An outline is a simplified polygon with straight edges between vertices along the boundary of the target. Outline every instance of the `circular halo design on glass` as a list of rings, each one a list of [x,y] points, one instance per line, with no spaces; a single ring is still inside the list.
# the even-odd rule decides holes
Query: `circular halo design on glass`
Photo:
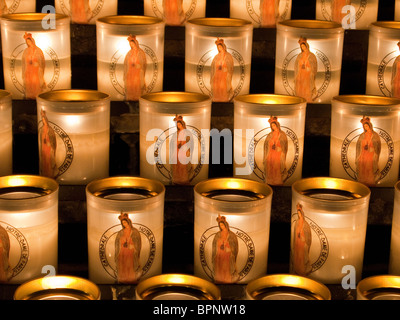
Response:
[[[101,11],[104,5],[105,0],[98,0],[97,2],[91,11],[91,15],[89,19],[89,21],[91,20],[98,15]],[[69,16],[71,16],[71,12],[69,3],[71,2],[68,0],[58,0],[60,5],[60,7],[63,13]]]
[[[165,0],[151,0],[151,7],[155,16],[162,19],[164,18],[164,14],[162,9],[163,7],[163,1]],[[191,0],[190,4],[186,9],[185,7],[187,6],[182,7],[185,15],[185,21],[189,20],[190,18],[193,14],[196,8],[197,4],[197,0]]]
[[[7,11],[8,14],[15,13],[18,8],[20,4],[21,0],[15,0],[10,4],[12,5],[8,6]]]
[[[332,19],[332,16],[331,9],[328,10],[327,7],[329,7],[332,1],[333,0],[321,0],[321,11],[324,18],[325,19],[329,21],[333,20]],[[360,3],[358,8],[356,12],[356,21],[359,20],[364,13],[366,9],[368,0],[360,0]]]

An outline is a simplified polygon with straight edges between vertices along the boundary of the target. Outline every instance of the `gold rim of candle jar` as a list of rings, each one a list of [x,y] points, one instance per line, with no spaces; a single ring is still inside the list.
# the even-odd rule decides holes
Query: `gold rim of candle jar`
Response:
[[[252,300],[262,300],[262,291],[266,289],[271,289],[271,295],[274,291],[278,292],[289,293],[300,295],[309,297],[309,300],[331,300],[331,292],[325,285],[317,281],[305,277],[287,274],[275,274],[273,275],[268,275],[252,281],[246,286],[246,297]],[[296,289],[300,289],[300,291],[296,291]]]
[[[47,13],[34,13],[28,12],[30,13],[14,13],[2,15],[0,19],[5,21],[24,22],[41,22],[45,19],[43,18],[48,18],[49,14]],[[57,13],[55,13],[54,16],[57,21],[60,21],[64,19],[68,20],[70,19],[68,15]]]
[[[295,20],[288,20],[282,21],[277,23],[277,28],[282,27],[288,27],[296,29],[318,30],[325,31],[333,31],[342,33],[344,30],[342,27],[342,25],[336,22],[331,21],[319,20],[307,20],[297,19]]]
[[[400,99],[391,97],[382,96],[366,95],[340,95],[332,97],[332,102],[338,102],[355,105],[368,106],[395,106],[400,107]]]
[[[55,90],[46,92],[39,94],[37,98],[41,99],[45,101],[54,102],[75,102],[77,103],[88,102],[105,101],[110,100],[110,96],[107,94],[96,90],[76,89],[61,89],[59,90]]]
[[[271,105],[297,105],[302,104],[307,102],[303,97],[285,95],[273,94],[246,94],[244,95],[236,96],[233,101],[236,101],[250,104]]]
[[[151,300],[153,295],[157,298],[157,292],[168,294],[178,293],[183,294],[190,295],[200,300],[221,300],[221,296],[220,289],[214,284],[204,279],[189,275],[183,274],[164,274],[156,276],[140,281],[135,290],[137,300]],[[174,289],[179,291],[174,293]]]
[[[391,290],[395,289],[397,294],[400,298],[400,276],[392,275],[376,275],[378,276],[373,276],[363,279],[358,283],[357,288],[357,295],[365,299],[368,299],[368,295],[371,291],[375,291],[379,296],[379,290],[383,295],[385,290]],[[387,294],[393,293],[392,291]]]
[[[173,91],[167,92],[163,92],[159,92],[149,93],[141,96],[138,100],[146,100],[150,102],[160,103],[165,104],[176,104],[197,103],[211,101],[210,96],[199,93],[191,92],[183,92]]]
[[[196,18],[188,20],[187,23],[199,26],[206,27],[216,27],[220,28],[229,27],[253,27],[252,22],[249,21],[244,19],[234,18],[209,18],[205,17],[207,18]]]
[[[381,31],[383,32],[390,31],[398,33],[400,30],[400,22],[398,21],[377,21],[372,23],[371,24],[370,29],[376,31]]]
[[[48,276],[32,280],[22,284],[16,290],[14,294],[14,300],[37,300],[40,298],[49,298],[53,295],[58,295],[73,296],[76,298],[80,296],[82,298],[76,300],[100,300],[101,296],[101,292],[99,288],[95,283],[83,278],[71,276],[64,276],[60,275],[58,276]],[[64,294],[63,289],[66,290]]]
[[[147,25],[164,24],[163,20],[159,18],[150,16],[125,15],[111,15],[113,16],[108,16],[100,18],[96,20],[97,22],[106,24],[111,25]]]
[[[316,203],[328,204],[333,208],[334,204],[343,205],[352,202],[355,204],[360,201],[367,200],[370,196],[371,191],[367,186],[359,182],[346,179],[329,177],[315,177],[311,178],[307,178],[296,181],[292,185],[292,191],[303,197],[303,198]],[[317,193],[332,191],[338,193],[343,193],[343,196],[348,197],[345,199],[328,199],[318,198],[310,196],[314,190]]]

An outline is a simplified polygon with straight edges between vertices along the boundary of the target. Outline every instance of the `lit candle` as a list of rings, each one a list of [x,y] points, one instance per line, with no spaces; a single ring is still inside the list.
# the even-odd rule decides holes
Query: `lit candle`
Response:
[[[237,95],[249,93],[252,50],[252,40],[253,26],[251,22],[246,20],[229,18],[199,18],[190,20],[185,25],[185,91],[198,92],[208,95],[216,102],[229,102]]]
[[[393,212],[392,223],[391,236],[390,251],[389,270],[389,274],[400,275],[400,257],[398,253],[400,252],[400,180],[394,185],[394,197]]]
[[[61,184],[86,184],[92,180],[107,177],[109,173],[110,116],[110,100],[108,95],[99,91],[85,90],[56,90],[56,91],[40,94],[37,99],[38,136],[39,146],[39,167],[41,175],[56,179]]]
[[[358,181],[372,187],[393,187],[398,180],[399,168],[399,156],[398,151],[400,147],[400,135],[397,129],[400,124],[400,99],[380,96],[356,95],[335,96],[332,101],[331,132],[330,159],[330,176]]]
[[[289,20],[277,23],[276,51],[275,74],[275,94],[293,95],[305,98],[308,103],[329,103],[334,95],[339,95],[342,58],[344,31],[340,24],[332,22],[311,20]]]
[[[371,24],[369,34],[368,60],[367,69],[366,94],[375,95],[394,97],[400,98],[400,22],[395,22],[384,21],[380,22],[375,22]]]
[[[211,282],[191,275],[181,274],[162,274],[142,281],[137,286],[135,290],[135,295],[137,300],[221,300],[221,293],[219,288]]]
[[[115,283],[132,284],[155,275],[161,274],[162,268],[163,236],[164,208],[165,187],[161,182],[137,177],[111,177],[113,178],[100,179],[89,183],[86,188],[88,237],[89,277],[94,283],[109,284]]]
[[[116,15],[118,7],[118,0],[55,0],[55,6],[56,12],[69,16],[71,19],[71,23],[82,24],[95,24],[97,19],[103,17],[111,15]]]
[[[368,187],[360,183],[343,179],[320,177],[299,180],[292,185],[291,245],[290,253],[290,273],[311,278],[326,284],[340,284],[344,276],[342,267],[349,266],[354,267],[356,281],[360,281],[362,272],[370,191]]]
[[[101,296],[101,291],[97,285],[86,279],[80,277],[61,275],[56,276],[47,276],[29,281],[22,284],[17,288],[14,294],[14,300],[100,300]]]
[[[244,18],[252,22],[255,28],[259,28],[270,27],[275,28],[278,21],[290,20],[291,16],[292,4],[292,0],[230,0],[230,18]]]
[[[12,13],[31,12],[35,12],[36,10],[36,0],[0,0],[0,15],[10,14]]]
[[[334,21],[343,25],[344,28],[349,29],[368,29],[371,23],[376,22],[378,17],[378,0],[316,0],[316,19],[321,20]]]
[[[162,91],[163,85],[164,53],[164,33],[165,23],[160,19],[152,17],[138,16],[109,16],[97,20],[96,24],[97,36],[97,78],[98,90],[109,94],[112,100],[130,100],[137,101],[141,95],[151,92],[155,92]]]
[[[234,176],[255,180],[273,185],[290,185],[295,181],[301,179],[302,172],[306,103],[305,99],[299,97],[263,94],[238,95],[234,100]]]
[[[3,16],[1,20],[1,31],[3,62],[4,80],[5,89],[11,92],[13,99],[35,99],[37,95],[43,92],[59,89],[67,89],[71,87],[70,34],[70,21],[68,16],[55,14],[55,29],[49,28],[44,28],[42,23],[47,18],[47,14],[35,13],[17,13]],[[32,64],[28,62],[34,58],[37,64]]]
[[[143,177],[158,180],[166,184],[193,185],[200,181],[208,178],[211,113],[211,100],[207,95],[185,92],[160,92],[143,95],[139,100],[140,130],[140,175]]]
[[[8,175],[12,174],[13,165],[12,164],[12,155],[13,149],[12,144],[13,140],[12,131],[12,98],[9,92],[4,90],[0,90],[0,148],[0,176]]]
[[[176,26],[183,26],[188,19],[201,18],[205,17],[206,13],[206,0],[144,0],[144,15],[156,17],[164,20],[167,25]]]
[[[42,275],[42,267],[51,266],[57,269],[58,242],[58,185],[56,181],[45,177],[25,175],[0,176],[0,253],[1,257],[0,264],[0,283],[22,283]]]
[[[400,300],[400,277],[392,275],[377,275],[368,277],[360,281],[357,286],[357,300]]]
[[[249,300],[331,300],[331,292],[325,285],[319,282],[302,276],[286,274],[272,274],[254,280],[246,285],[246,299]]]
[[[202,181],[194,187],[195,202],[194,207],[194,251],[195,255],[194,262],[194,275],[216,283],[246,283],[266,274],[267,270],[269,239],[270,215],[272,195],[272,189],[266,184],[251,180],[232,178],[219,178]]]

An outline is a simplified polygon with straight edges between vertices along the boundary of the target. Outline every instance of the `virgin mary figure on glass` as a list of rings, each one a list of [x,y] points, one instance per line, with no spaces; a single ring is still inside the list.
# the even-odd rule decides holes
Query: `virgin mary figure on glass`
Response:
[[[218,215],[217,219],[219,230],[214,237],[212,245],[212,254],[213,274],[214,282],[219,283],[235,283],[239,277],[237,270],[236,262],[238,254],[238,240],[236,235],[230,230],[228,222],[226,221],[226,217]]]
[[[185,185],[190,184],[192,178],[193,170],[192,163],[192,159],[194,143],[194,139],[193,135],[189,129],[187,129],[186,124],[181,115],[176,115],[173,120],[176,124],[176,132],[172,136],[170,143],[170,156],[169,158],[171,166],[171,180],[172,184]]]
[[[57,143],[56,134],[52,127],[51,127],[45,111],[43,109],[40,111],[41,115],[42,126],[39,131],[39,143],[40,151],[39,155],[40,171],[40,175],[56,179],[58,176],[59,171],[57,167],[56,159]]]
[[[1,226],[0,227],[0,283],[4,283],[8,282],[11,277],[12,273],[12,269],[11,269],[9,261],[10,245],[10,240],[7,232],[6,229]]]
[[[300,46],[301,52],[297,57],[295,61],[294,70],[294,81],[295,95],[304,98],[307,102],[311,102],[315,99],[316,93],[315,79],[317,72],[317,60],[315,55],[310,51],[308,42],[306,38],[301,37],[298,42]]]
[[[124,75],[125,95],[125,99],[129,101],[135,101],[139,100],[140,96],[144,94],[146,90],[145,76],[147,64],[145,52],[139,47],[139,43],[135,35],[130,35],[127,39],[131,48],[128,52],[125,57],[124,64]]]
[[[92,11],[89,4],[89,0],[70,0],[70,5],[71,21],[72,23],[81,24],[88,24],[90,20],[92,17]]]
[[[391,96],[393,97],[400,98],[400,55],[398,55],[395,59],[392,66],[391,86]],[[398,42],[397,45],[400,49],[400,42]]]
[[[211,64],[211,73],[210,77],[211,93],[212,100],[216,102],[229,102],[233,97],[232,80],[234,68],[234,61],[232,55],[228,51],[223,39],[218,38],[215,42],[218,52],[214,57]]]
[[[118,217],[121,223],[122,229],[117,234],[115,241],[115,252],[116,272],[118,283],[124,283],[128,284],[137,283],[140,278],[142,273],[140,265],[141,241],[141,237],[139,232],[132,224],[132,222],[127,213],[121,213],[119,217]]]
[[[183,0],[163,0],[163,10],[165,23],[168,25],[173,25],[178,26],[184,24],[186,17],[183,8]]]
[[[364,116],[360,121],[362,124],[363,129],[363,133],[359,137],[357,141],[356,148],[356,161],[355,159],[356,167],[357,181],[365,184],[368,186],[375,186],[379,179],[380,173],[378,165],[381,151],[381,141],[379,135],[374,131],[373,126],[371,122],[369,117]]]
[[[8,9],[7,7],[6,0],[0,0],[0,15],[4,15],[8,13]]]
[[[276,185],[281,185],[285,182],[287,178],[286,159],[288,148],[288,140],[286,134],[282,131],[279,123],[277,117],[271,116],[269,120],[271,131],[267,136],[264,142],[264,155],[263,159],[264,169],[264,179],[267,184]]]
[[[347,9],[345,13],[342,12],[343,7],[347,5],[351,5],[351,1],[349,0],[331,0],[331,21],[333,21],[342,24],[343,17],[344,18],[347,14]]]
[[[260,7],[259,5],[260,13],[260,26],[263,27],[275,27],[277,22],[279,21],[279,8],[280,0],[260,0]]]

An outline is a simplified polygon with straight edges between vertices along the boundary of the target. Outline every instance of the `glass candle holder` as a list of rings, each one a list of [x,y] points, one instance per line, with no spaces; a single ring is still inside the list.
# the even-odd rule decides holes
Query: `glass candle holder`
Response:
[[[392,275],[377,275],[368,277],[360,281],[357,286],[357,300],[400,300],[400,277]]]
[[[244,18],[252,22],[255,28],[275,28],[277,22],[291,19],[292,0],[230,0],[230,18]]]
[[[394,195],[393,212],[391,234],[390,252],[389,267],[389,274],[396,275],[400,275],[400,259],[399,255],[400,249],[400,180],[394,185]]]
[[[202,18],[206,16],[206,0],[144,0],[144,15],[156,17],[164,20],[167,25],[174,26],[183,26],[188,20],[196,18]]]
[[[255,180],[273,185],[290,185],[295,181],[301,179],[302,169],[306,107],[307,103],[304,98],[290,96],[263,94],[252,94],[235,97],[234,101],[234,176]]]
[[[100,300],[101,296],[101,291],[97,285],[86,279],[79,277],[63,275],[56,276],[47,276],[29,281],[22,284],[17,288],[14,294],[14,300]]]
[[[236,95],[249,93],[252,50],[252,44],[253,26],[251,22],[246,20],[229,18],[200,18],[189,20],[185,25],[185,91],[194,92],[199,92],[210,96],[214,102],[230,102]]]
[[[221,293],[219,288],[211,282],[191,275],[181,274],[163,274],[141,281],[136,287],[135,292],[136,300],[221,300]]]
[[[57,13],[63,14],[69,16],[71,19],[71,23],[78,24],[95,24],[97,19],[100,18],[111,15],[116,15],[118,7],[118,0],[55,0],[55,8]]]
[[[89,278],[96,283],[109,284],[115,283],[134,284],[141,280],[161,273],[162,269],[163,233],[165,186],[160,182],[136,177],[112,177],[93,181],[86,186],[87,208],[88,245],[89,267]]]
[[[164,35],[165,23],[160,19],[152,17],[138,16],[108,16],[97,20],[96,24],[97,38],[97,80],[98,90],[109,94],[112,100],[128,100],[137,101],[141,95],[151,92],[162,91],[163,85],[164,53]]]
[[[271,274],[252,281],[246,287],[246,299],[249,300],[331,300],[331,292],[324,284],[305,277],[287,274]]]
[[[394,20],[396,21],[400,21],[400,0],[395,0],[395,5]]]
[[[11,92],[13,99],[35,99],[37,95],[43,92],[59,89],[69,89],[71,85],[71,69],[70,28],[70,21],[68,16],[55,14],[55,29],[45,29],[42,25],[43,20],[46,19],[47,14],[37,13],[16,13],[12,14],[4,15],[1,20],[1,32],[3,63],[4,81],[5,89]],[[33,58],[36,62],[35,64],[29,63]]]
[[[13,156],[13,145],[12,122],[12,99],[11,95],[8,91],[4,90],[0,90],[0,149],[0,176],[11,175],[13,170],[13,162],[12,164]]]
[[[0,3],[0,15],[4,15],[8,14],[26,12],[35,12],[36,10],[36,0],[1,0]]]
[[[388,21],[373,22],[369,29],[368,63],[367,68],[366,94],[385,96],[400,98],[400,40],[400,22]]]
[[[326,284],[340,284],[343,278],[343,268],[350,266],[354,270],[357,282],[361,279],[362,272],[370,192],[369,188],[361,183],[343,179],[323,177],[301,179],[292,185],[291,245],[290,256],[290,273],[311,278]]]
[[[37,98],[38,137],[39,155],[39,167],[40,175],[54,178],[61,184],[70,184],[83,185],[93,180],[108,177],[109,173],[110,118],[110,100],[107,94],[92,90],[58,90],[41,94]]]
[[[247,283],[266,274],[267,270],[271,203],[273,190],[266,184],[246,179],[228,178],[217,178],[199,182],[194,188],[194,275],[216,283]]]
[[[335,97],[332,101],[330,157],[330,176],[358,181],[372,187],[393,187],[398,180],[399,168],[399,155],[397,151],[400,147],[400,136],[397,129],[400,124],[400,99],[379,96],[357,95],[344,95]]]
[[[342,24],[344,29],[368,29],[371,23],[376,22],[378,17],[378,0],[316,0],[316,20],[322,20],[333,21]]]
[[[1,257],[0,264],[0,283],[22,283],[42,275],[42,267],[49,266],[57,270],[58,252],[58,185],[56,181],[45,177],[26,175],[11,175],[0,177],[0,253]]]
[[[298,96],[304,98],[309,103],[320,103],[329,104],[334,96],[339,94],[343,47],[344,31],[340,24],[334,22],[310,20],[288,20],[277,24],[276,50],[275,69],[275,94],[281,94]]]
[[[142,96],[139,101],[140,129],[140,175],[143,177],[158,180],[165,184],[186,185],[193,185],[200,181],[208,178],[211,116],[211,100],[209,96],[197,93],[181,92],[158,92]]]

